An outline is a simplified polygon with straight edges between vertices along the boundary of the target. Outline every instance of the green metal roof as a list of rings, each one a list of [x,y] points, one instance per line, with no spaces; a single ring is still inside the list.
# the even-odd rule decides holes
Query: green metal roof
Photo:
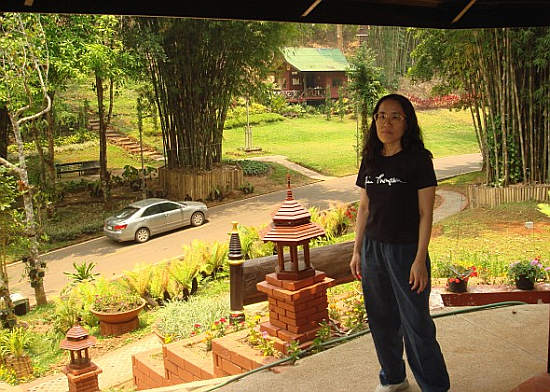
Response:
[[[329,48],[312,48],[286,47],[281,50],[286,61],[300,71],[344,71],[350,66],[343,54],[339,49]]]

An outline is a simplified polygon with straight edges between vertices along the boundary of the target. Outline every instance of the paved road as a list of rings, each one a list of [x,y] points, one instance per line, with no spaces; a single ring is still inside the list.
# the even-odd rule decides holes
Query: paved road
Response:
[[[145,244],[124,243],[119,244],[102,237],[45,254],[41,258],[46,261],[48,266],[44,284],[48,298],[56,296],[68,280],[62,271],[73,271],[72,262],[96,262],[95,270],[108,278],[127,270],[131,270],[137,263],[153,263],[180,255],[183,245],[191,243],[193,239],[211,241],[227,241],[231,225],[231,221],[235,220],[244,225],[255,226],[269,223],[272,214],[286,197],[286,191],[278,191],[272,193],[209,208],[210,221],[201,227],[183,229],[153,238]],[[314,206],[324,209],[329,208],[331,204],[352,202],[359,199],[359,190],[355,185],[355,175],[345,177],[335,178],[293,189],[295,199],[307,208]],[[479,170],[481,163],[481,154],[468,154],[459,156],[435,159],[434,163],[438,180],[459,174]],[[8,267],[11,292],[21,292],[34,302],[34,292],[25,279],[21,279],[23,272],[23,264],[17,263]]]

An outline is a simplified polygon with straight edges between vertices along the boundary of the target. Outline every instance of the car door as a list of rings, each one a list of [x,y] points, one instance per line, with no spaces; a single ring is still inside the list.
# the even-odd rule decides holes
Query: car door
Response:
[[[147,208],[142,215],[144,221],[143,225],[147,226],[152,234],[161,232],[165,230],[166,222],[166,217],[162,208],[161,209],[161,204],[157,204]]]
[[[166,230],[168,230],[179,227],[183,226],[184,224],[182,209],[180,205],[175,203],[167,202],[161,204],[163,210],[165,215],[166,221]]]

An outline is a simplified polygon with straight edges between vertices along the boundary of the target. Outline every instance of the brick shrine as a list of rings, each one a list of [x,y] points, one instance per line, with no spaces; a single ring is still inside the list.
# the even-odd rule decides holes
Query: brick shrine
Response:
[[[288,186],[286,199],[274,215],[272,224],[261,237],[264,242],[273,241],[276,247],[278,258],[278,265],[275,273],[267,274],[265,280],[256,285],[257,289],[267,295],[269,304],[269,321],[260,324],[260,330],[268,333],[271,337],[282,340],[284,344],[276,344],[277,350],[285,352],[290,343],[294,341],[307,345],[311,344],[317,333],[323,320],[328,320],[327,288],[333,285],[334,279],[328,278],[324,272],[315,270],[310,263],[309,240],[325,235],[324,231],[318,224],[311,222],[311,214],[300,204],[294,200],[290,185],[290,180],[287,176]],[[303,247],[303,260],[298,259],[298,246]],[[286,256],[284,252],[285,247],[289,247],[289,252]],[[286,257],[290,256],[290,260],[285,260]]]

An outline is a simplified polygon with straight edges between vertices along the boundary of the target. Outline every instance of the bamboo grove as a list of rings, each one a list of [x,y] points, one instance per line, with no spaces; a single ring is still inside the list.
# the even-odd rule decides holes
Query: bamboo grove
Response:
[[[450,90],[459,88],[464,91],[463,105],[470,109],[486,171],[486,183],[498,186],[519,183],[550,183],[550,117],[550,28],[514,29],[508,28],[461,31],[417,30],[416,35],[418,45],[413,52],[415,63],[410,72],[415,78],[428,79],[435,75],[441,82],[438,88]]]
[[[286,25],[266,22],[210,21],[189,19],[137,18],[135,26],[139,32],[139,38],[134,41],[135,45],[141,48],[146,59],[155,95],[163,136],[163,143],[169,168],[191,168],[201,170],[208,170],[221,161],[223,126],[230,101],[234,96],[253,94],[255,88],[266,76],[270,62],[285,36]]]

